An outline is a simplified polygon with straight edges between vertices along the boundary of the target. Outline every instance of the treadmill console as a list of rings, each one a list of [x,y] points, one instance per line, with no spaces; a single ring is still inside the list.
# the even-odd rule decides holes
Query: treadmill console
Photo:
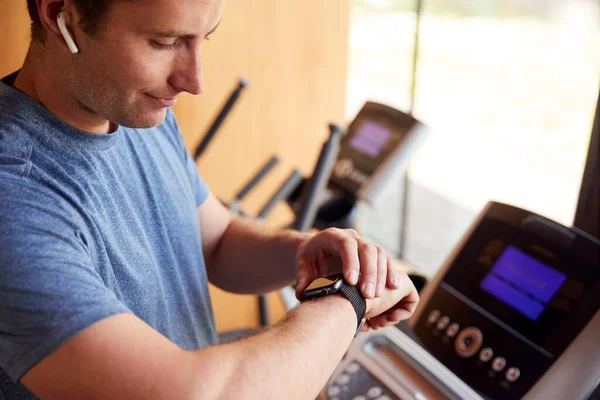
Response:
[[[425,136],[425,127],[415,118],[388,106],[373,102],[367,102],[350,125],[347,133],[342,141],[339,155],[331,176],[330,183],[352,197],[361,199],[373,203],[380,192],[389,182],[395,171],[406,167],[411,156]]]
[[[528,400],[569,399],[585,399],[600,381],[600,295],[600,240],[575,228],[567,228],[533,213],[501,203],[489,202],[432,281],[427,284],[421,294],[421,301],[414,315],[396,326],[361,334],[354,340],[344,358],[321,393],[319,399],[339,400],[376,398],[430,400],[436,399],[485,400],[523,399]]]
[[[514,399],[523,397],[561,356],[598,311],[600,306],[600,245],[597,239],[518,208],[491,202],[457,248],[422,299],[419,312],[413,318],[411,325],[419,344],[467,384],[486,398],[501,399]]]
[[[340,400],[376,398],[430,400],[436,399],[485,400],[523,399],[528,400],[569,399],[585,399],[600,381],[600,295],[600,240],[576,228],[568,228],[528,211],[500,203],[490,202],[481,212],[436,276],[422,291],[420,303],[413,317],[395,326],[358,335],[318,399]]]

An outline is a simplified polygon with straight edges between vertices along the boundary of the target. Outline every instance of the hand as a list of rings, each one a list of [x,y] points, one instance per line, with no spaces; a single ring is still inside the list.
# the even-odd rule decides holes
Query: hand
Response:
[[[402,272],[400,281],[399,288],[394,290],[386,289],[381,297],[372,299],[367,299],[366,302],[365,322],[360,330],[365,331],[371,329],[377,329],[396,324],[403,320],[407,319],[414,313],[419,301],[419,296],[417,291],[407,274]]]
[[[399,288],[401,274],[393,265],[392,260],[382,248],[361,238],[354,229],[345,229],[329,228],[313,236],[299,246],[296,257],[296,279],[297,287],[295,296],[299,299],[306,288],[317,278],[341,272],[349,284],[354,285],[358,283],[360,278],[360,287],[364,297],[368,299],[381,296],[386,288],[395,289]]]

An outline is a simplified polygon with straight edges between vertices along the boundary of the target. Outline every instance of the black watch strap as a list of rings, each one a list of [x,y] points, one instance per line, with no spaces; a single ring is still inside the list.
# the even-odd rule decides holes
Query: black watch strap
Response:
[[[360,330],[362,326],[363,320],[366,310],[366,301],[362,294],[357,286],[348,285],[345,281],[340,288],[339,291],[341,293],[349,300],[353,307],[356,313],[357,319],[357,329],[354,336],[356,336]]]

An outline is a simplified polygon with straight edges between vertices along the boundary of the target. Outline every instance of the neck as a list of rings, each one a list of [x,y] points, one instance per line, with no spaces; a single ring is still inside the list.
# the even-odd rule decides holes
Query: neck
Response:
[[[56,66],[48,64],[35,50],[34,46],[41,46],[38,44],[32,44],[28,52],[24,63],[14,83],[14,87],[23,92],[39,103],[54,115],[68,124],[83,131],[106,134],[115,130],[114,124],[88,110],[75,99],[64,86],[60,85],[56,75],[52,72]]]

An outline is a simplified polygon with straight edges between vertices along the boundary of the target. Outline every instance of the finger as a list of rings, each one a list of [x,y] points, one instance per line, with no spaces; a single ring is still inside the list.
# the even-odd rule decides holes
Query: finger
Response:
[[[395,309],[390,312],[387,318],[389,324],[396,324],[411,317],[413,313],[403,307],[399,308]]]
[[[383,319],[383,315],[380,315],[370,320],[371,322],[370,326],[374,329],[378,329],[382,327],[382,323],[381,322]]]
[[[401,320],[396,312],[398,310],[389,310],[377,316],[373,318],[372,317],[373,321],[371,325],[375,329],[381,328],[399,323]]]
[[[296,288],[296,298],[299,299],[301,298],[302,294],[306,289],[317,277],[317,272],[313,266],[309,263],[301,259],[297,267],[296,278],[297,287]]]
[[[378,328],[383,328],[387,326],[391,325],[391,323],[389,320],[389,314],[384,314],[386,315],[381,315],[377,322],[378,324]]]
[[[366,326],[368,330],[373,329],[371,326],[372,320],[375,318],[373,317],[371,318],[370,318],[366,320],[365,321],[363,325],[364,328]]]
[[[356,239],[352,237],[346,236],[341,239],[340,251],[340,255],[342,259],[343,265],[342,267],[344,276],[346,280],[349,284],[353,285],[358,284],[360,263],[358,253],[358,244]]]
[[[408,312],[410,317],[415,311],[418,305],[420,298],[418,293],[414,285],[408,276],[405,272],[399,272],[401,279],[401,285],[403,282],[406,286],[406,295],[404,296],[399,304],[401,308]]]
[[[388,257],[387,262],[387,286],[392,289],[398,289],[399,287],[399,272],[397,268],[395,267],[393,259],[390,257]]]
[[[413,315],[419,304],[419,293],[410,279],[406,273],[404,273],[409,284],[409,293],[404,297],[400,303],[402,305],[402,309],[409,313],[407,318]]]
[[[361,238],[358,232],[354,229],[345,229],[344,232],[353,238],[357,240],[358,240]]]
[[[384,291],[386,284],[388,269],[387,265],[388,263],[388,257],[384,249],[378,246],[377,247],[378,252],[377,273],[377,281],[375,297],[381,297]]]
[[[371,329],[369,325],[369,321],[367,319],[363,324],[360,329],[361,332],[367,332]]]
[[[405,275],[405,279],[403,279],[403,283],[405,283],[406,288],[404,289],[407,294],[395,305],[384,313],[379,315],[386,315],[387,319],[390,324],[395,324],[403,320],[410,318],[414,313],[417,307],[419,300],[418,292],[406,274],[401,273]]]
[[[371,329],[376,330],[382,327],[381,323],[382,317],[382,315],[380,315],[369,319],[369,325]]]
[[[370,243],[365,243],[359,247],[359,254],[361,273],[361,290],[366,299],[373,298],[377,281],[377,272],[378,252],[376,247]]]
[[[357,283],[359,278],[360,264],[358,254],[358,245],[357,240],[344,230],[333,228],[329,228],[313,237],[304,250],[303,256],[308,261],[316,260],[320,254],[335,255],[340,257],[342,264],[342,269],[334,272],[343,272],[346,279],[349,283],[353,285]],[[332,273],[335,271],[328,271]]]

